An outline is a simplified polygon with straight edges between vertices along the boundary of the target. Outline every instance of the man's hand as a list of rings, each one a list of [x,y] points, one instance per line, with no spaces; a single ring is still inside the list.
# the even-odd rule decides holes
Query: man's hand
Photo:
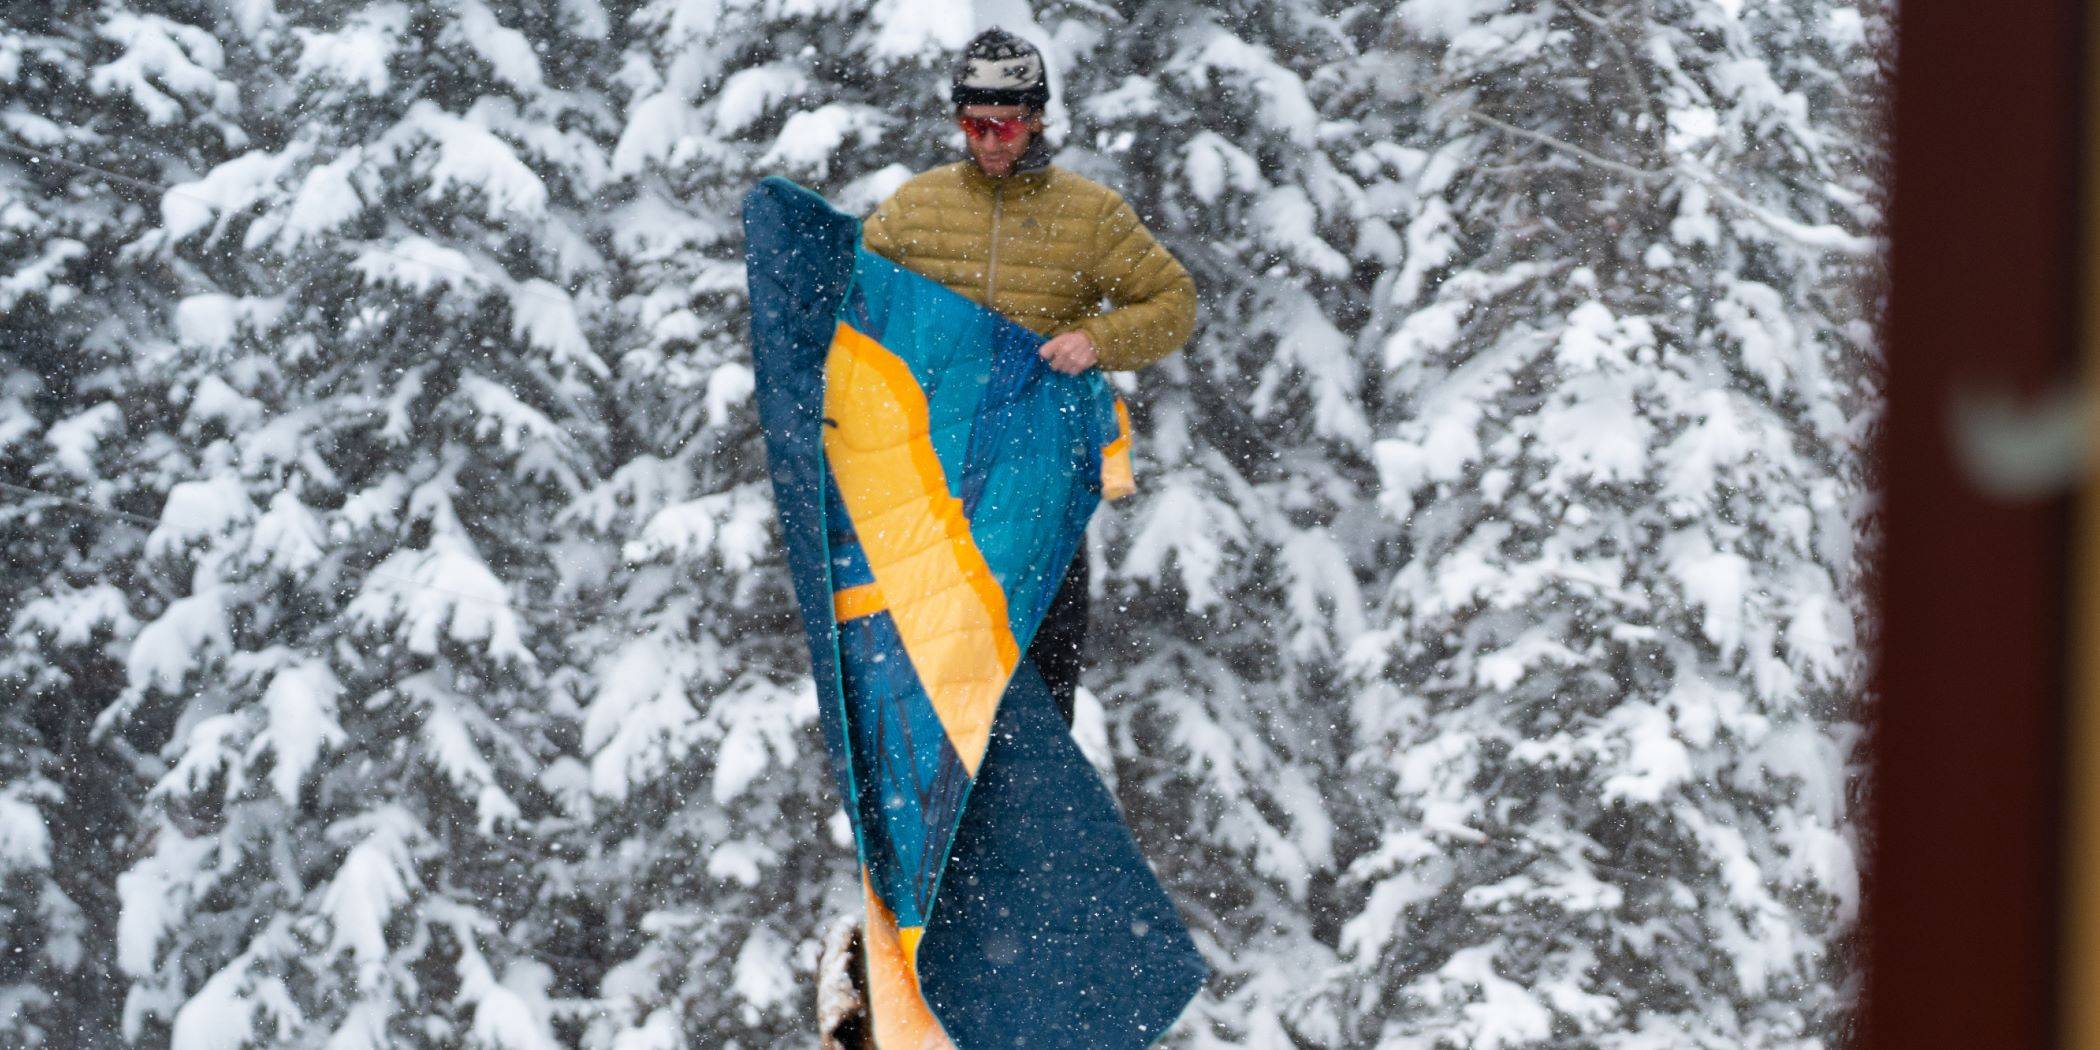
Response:
[[[1055,336],[1047,341],[1040,349],[1040,356],[1053,370],[1070,375],[1076,375],[1098,363],[1098,355],[1092,338],[1083,331],[1072,331]]]

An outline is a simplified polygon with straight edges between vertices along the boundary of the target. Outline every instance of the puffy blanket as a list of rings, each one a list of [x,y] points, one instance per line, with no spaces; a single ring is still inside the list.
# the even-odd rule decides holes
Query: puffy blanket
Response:
[[[1183,924],[1122,823],[1118,809],[1070,738],[1026,650],[1101,498],[1131,490],[1128,417],[1098,372],[1066,377],[1043,365],[1034,333],[859,247],[859,222],[789,181],[769,177],[747,195],[744,211],[757,395],[790,571],[807,638],[828,758],[854,833],[868,913],[866,943],[877,1044],[885,1050],[1148,1046],[1163,1034],[1202,985],[1206,971]]]

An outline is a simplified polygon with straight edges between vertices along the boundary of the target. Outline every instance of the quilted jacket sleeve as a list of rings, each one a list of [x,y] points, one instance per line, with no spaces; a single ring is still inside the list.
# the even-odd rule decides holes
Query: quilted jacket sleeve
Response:
[[[869,251],[902,265],[898,252],[898,195],[894,193],[876,208],[862,224],[862,243]]]
[[[1092,278],[1114,308],[1107,313],[1079,322],[1074,328],[1087,332],[1096,345],[1100,367],[1106,370],[1130,370],[1154,363],[1183,346],[1194,329],[1197,302],[1194,284],[1186,269],[1156,240],[1124,198],[1113,194],[1107,216],[1097,225]]]

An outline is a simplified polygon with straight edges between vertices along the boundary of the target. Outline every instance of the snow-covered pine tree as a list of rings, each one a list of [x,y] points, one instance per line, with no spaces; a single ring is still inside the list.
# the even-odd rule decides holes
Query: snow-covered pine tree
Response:
[[[0,279],[0,564],[0,945],[0,1044],[16,1047],[82,1046],[114,1031],[124,982],[107,950],[117,924],[116,880],[131,840],[125,829],[145,787],[139,751],[156,748],[166,720],[151,712],[123,732],[94,736],[95,718],[123,687],[121,655],[135,625],[126,599],[142,532],[126,515],[151,505],[129,458],[154,421],[129,401],[135,352],[151,345],[170,284],[154,266],[121,255],[122,246],[154,216],[138,188],[240,144],[223,49],[201,4],[57,2],[7,6],[0,14]]]
[[[1885,7],[1815,0],[1753,6],[1717,0],[1410,2],[1391,25],[1393,50],[1424,56],[1424,75],[1388,81],[1383,105],[1429,115],[1421,150],[1396,153],[1408,176],[1404,262],[1379,280],[1371,330],[1383,337],[1384,405],[1375,417],[1381,508],[1405,527],[1404,567],[1383,581],[1373,636],[1350,654],[1362,689],[1353,714],[1354,764],[1393,797],[1376,849],[1352,862],[1347,879],[1364,894],[1339,939],[1348,964],[1322,998],[1342,1023],[1340,1046],[1828,1047],[1840,1045],[1850,1000],[1845,947],[1859,891],[1851,790],[1864,655],[1857,634],[1866,514],[1865,439],[1877,389],[1871,318],[1883,148],[1876,113],[1888,27]]]
[[[847,208],[866,211],[911,171],[950,159],[944,64],[972,32],[967,4],[707,5],[658,0],[625,24],[625,123],[611,157],[623,201],[607,213],[619,272],[619,338],[611,345],[620,415],[612,439],[619,466],[577,506],[576,525],[624,559],[607,594],[606,617],[576,643],[595,661],[583,731],[590,771],[592,840],[575,877],[604,902],[613,958],[586,1046],[770,1047],[811,1039],[811,979],[822,921],[860,908],[850,842],[815,728],[816,704],[778,540],[752,390],[740,220],[740,198],[765,174],[788,175]]]
[[[1374,279],[1401,255],[1393,215],[1397,113],[1379,110],[1367,85],[1387,72],[1368,29],[1380,21],[1375,5],[1297,3],[1056,3],[1043,7],[1040,33],[1062,78],[1063,163],[1119,189],[1192,272],[1202,300],[1196,336],[1185,350],[1128,383],[1137,432],[1139,494],[1105,511],[1096,535],[1098,591],[1088,685],[1105,706],[1123,804],[1135,830],[1191,921],[1217,976],[1178,1032],[1188,1046],[1340,1045],[1322,1018],[1297,1009],[1314,976],[1331,970],[1336,866],[1358,836],[1344,746],[1349,707],[1338,660],[1365,627],[1363,586],[1390,555],[1393,529],[1362,496],[1373,482],[1367,357],[1358,340]]]
[[[132,980],[124,1035],[183,1049],[274,1045],[544,1047],[572,1028],[563,1004],[588,993],[598,965],[569,947],[576,890],[547,859],[588,772],[572,757],[583,671],[569,645],[573,609],[587,607],[606,570],[591,546],[565,544],[561,513],[603,475],[608,365],[598,351],[606,263],[590,236],[611,133],[596,85],[608,68],[609,17],[592,3],[292,1],[257,7],[238,29],[263,55],[240,84],[253,147],[190,178],[159,201],[159,225],[134,250],[179,268],[187,292],[169,318],[177,344],[139,398],[174,417],[141,470],[165,496],[142,556],[163,587],[145,602],[114,724],[157,697],[182,701],[165,765],[138,824],[149,845],[123,878],[118,960]]]

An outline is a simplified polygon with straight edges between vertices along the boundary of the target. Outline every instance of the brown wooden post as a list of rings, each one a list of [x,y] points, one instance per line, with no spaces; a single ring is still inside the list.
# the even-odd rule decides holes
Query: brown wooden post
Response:
[[[1887,327],[1890,407],[1882,448],[1887,535],[1881,582],[1872,847],[1869,874],[1862,1045],[1879,1050],[2038,1048],[2052,1045],[2059,876],[2059,748],[2065,677],[2067,499],[2062,494],[2023,498],[1994,495],[1961,465],[1953,426],[1956,398],[1994,393],[2034,399],[2072,380],[2080,11],[2070,0],[1925,0],[1900,5],[1895,99],[1892,290]]]

